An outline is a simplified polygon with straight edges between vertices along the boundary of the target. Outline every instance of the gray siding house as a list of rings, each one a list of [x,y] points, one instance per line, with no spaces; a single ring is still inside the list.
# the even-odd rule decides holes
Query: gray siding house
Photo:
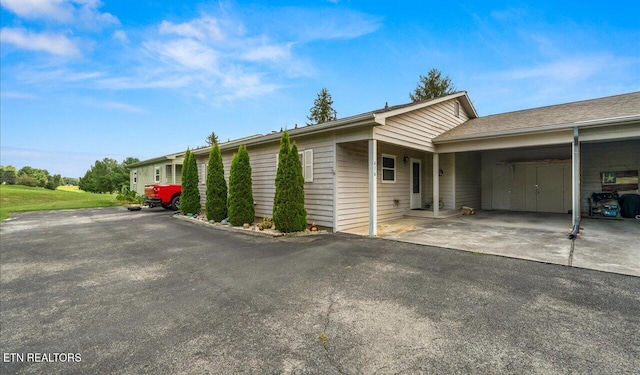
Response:
[[[291,138],[298,144],[305,180],[305,203],[308,214],[308,221],[340,231],[369,225],[369,234],[375,237],[378,223],[407,216],[440,217],[456,214],[461,205],[488,210],[500,210],[546,212],[571,212],[574,225],[588,209],[588,196],[603,189],[602,173],[614,172],[637,173],[640,166],[640,92],[482,117],[478,116],[466,92],[459,92],[441,98],[381,109],[321,124],[289,130]],[[280,132],[220,143],[227,182],[232,155],[240,145],[246,145],[251,158],[256,216],[271,216],[274,193]],[[131,166],[132,186],[137,171],[136,192],[142,183],[154,183],[160,167],[160,179],[179,181],[175,171],[184,154],[180,153],[144,161]],[[199,168],[203,205],[205,197],[206,166],[209,147],[194,150]],[[143,169],[145,177],[152,168],[154,181],[141,180]],[[637,176],[634,188],[627,191],[638,193]]]

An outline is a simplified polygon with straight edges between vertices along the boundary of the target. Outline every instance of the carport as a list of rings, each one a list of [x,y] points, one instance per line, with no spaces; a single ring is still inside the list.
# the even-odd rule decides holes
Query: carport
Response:
[[[603,219],[583,219],[581,223],[582,230],[580,238],[573,241],[568,239],[567,235],[571,229],[571,220],[569,214],[496,211],[486,211],[482,210],[471,216],[459,216],[440,219],[407,217],[378,225],[378,237],[385,239],[472,252],[479,255],[487,254],[617,273],[640,276],[640,251],[636,248],[640,239],[640,220],[630,219],[607,220]],[[368,226],[346,231],[351,234],[368,235]]]
[[[465,199],[479,193],[481,197],[480,208],[484,210],[504,210],[514,212],[565,213],[571,214],[572,237],[577,233],[582,216],[591,214],[589,199],[593,193],[616,191],[620,194],[638,194],[638,171],[640,167],[640,92],[476,118],[468,121],[438,136],[433,140],[439,154],[455,154],[455,160],[461,159],[460,155],[480,155],[481,163],[480,179],[474,186],[467,178],[462,185],[457,183],[458,177],[472,175],[474,170],[456,165],[456,178],[453,185],[453,194],[462,195]],[[474,205],[472,198],[468,203],[456,198],[458,205]]]

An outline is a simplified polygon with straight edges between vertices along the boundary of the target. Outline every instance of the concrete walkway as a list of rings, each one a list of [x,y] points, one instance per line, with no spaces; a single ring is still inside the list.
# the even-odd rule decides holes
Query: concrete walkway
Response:
[[[406,242],[501,256],[537,261],[636,276],[640,276],[640,220],[614,220],[583,218],[581,237],[574,242],[568,239],[567,235],[571,228],[571,216],[564,214],[551,214],[487,211],[478,211],[476,215],[436,219],[408,217],[378,225],[378,237]],[[353,234],[368,235],[368,228],[357,228],[346,232]]]

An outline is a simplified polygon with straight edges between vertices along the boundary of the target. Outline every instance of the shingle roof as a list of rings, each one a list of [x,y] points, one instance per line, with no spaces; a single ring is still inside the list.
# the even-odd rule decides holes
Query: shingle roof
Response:
[[[640,91],[626,94],[543,107],[480,117],[470,120],[436,137],[434,141],[442,141],[458,139],[466,139],[511,132],[509,131],[531,129],[532,131],[540,127],[548,128],[559,127],[586,121],[623,117],[627,116],[640,115]]]

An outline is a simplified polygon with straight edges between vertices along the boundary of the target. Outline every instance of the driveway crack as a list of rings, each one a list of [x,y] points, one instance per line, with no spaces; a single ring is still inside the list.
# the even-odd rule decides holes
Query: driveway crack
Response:
[[[571,242],[571,247],[568,262],[568,266],[571,267],[572,267],[573,258],[574,254],[575,243],[575,239],[572,239]]]

